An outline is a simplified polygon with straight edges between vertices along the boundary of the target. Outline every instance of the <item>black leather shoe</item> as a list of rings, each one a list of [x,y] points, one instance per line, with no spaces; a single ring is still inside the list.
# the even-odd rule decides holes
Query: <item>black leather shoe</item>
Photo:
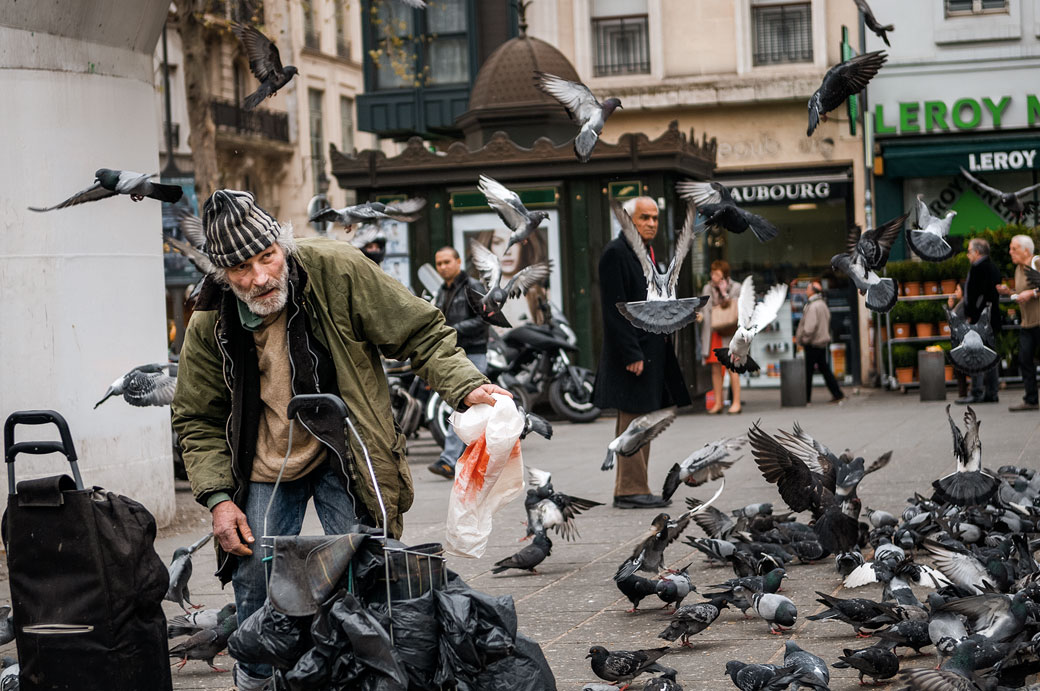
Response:
[[[995,395],[993,396],[987,396],[982,399],[980,403],[995,403],[999,402],[999,395]]]
[[[977,398],[973,396],[966,396],[955,400],[955,403],[959,405],[965,405],[976,404],[982,402],[982,398]]]
[[[658,495],[647,494],[645,495],[632,495],[618,496],[614,498],[613,505],[616,508],[628,509],[645,508],[663,508],[671,505],[671,501],[664,498]]]

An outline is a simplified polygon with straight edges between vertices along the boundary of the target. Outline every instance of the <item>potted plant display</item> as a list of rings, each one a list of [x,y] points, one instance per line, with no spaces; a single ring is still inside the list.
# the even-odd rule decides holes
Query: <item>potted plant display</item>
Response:
[[[922,262],[921,271],[923,283],[923,295],[938,295],[940,292],[940,278],[941,268],[939,263],[926,262]]]
[[[951,295],[954,293],[959,282],[964,277],[959,273],[960,263],[957,257],[953,257],[940,263],[941,271],[940,280],[941,278],[940,289],[942,294]]]
[[[921,301],[913,305],[913,319],[915,323],[915,335],[919,338],[928,338],[934,336],[936,332],[936,324],[939,320],[942,311],[940,306],[937,301]]]
[[[922,295],[921,274],[922,276],[922,262],[911,261],[907,263],[904,269],[904,292],[906,296],[911,297]]]
[[[901,301],[894,306],[890,313],[890,317],[893,327],[893,338],[907,338],[911,336],[911,323],[913,320],[913,311],[910,303]]]
[[[903,295],[903,283],[905,279],[905,272],[903,267],[908,262],[902,261],[891,261],[887,263],[884,271],[884,275],[896,281],[897,285],[897,294]]]
[[[899,384],[911,384],[914,380],[914,368],[917,358],[917,349],[910,345],[904,344],[898,344],[893,347],[892,351],[892,355],[896,379]]]
[[[947,382],[953,382],[955,379],[954,368],[952,364],[950,364],[949,353],[952,347],[951,341],[944,341],[937,344],[941,349],[943,351],[946,363],[944,367],[944,380]]]

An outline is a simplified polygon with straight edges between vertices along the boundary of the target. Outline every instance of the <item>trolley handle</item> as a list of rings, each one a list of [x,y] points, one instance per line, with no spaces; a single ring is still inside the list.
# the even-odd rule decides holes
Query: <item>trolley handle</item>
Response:
[[[81,491],[84,487],[77,463],[77,456],[68,424],[62,415],[52,410],[28,410],[13,412],[5,421],[4,433],[5,461],[8,469],[9,493],[14,494],[16,489],[14,466],[15,457],[20,453],[39,455],[54,453],[61,453],[67,458],[72,469],[77,489]],[[15,427],[20,424],[25,425],[38,425],[52,423],[58,428],[61,441],[33,441],[15,442]]]

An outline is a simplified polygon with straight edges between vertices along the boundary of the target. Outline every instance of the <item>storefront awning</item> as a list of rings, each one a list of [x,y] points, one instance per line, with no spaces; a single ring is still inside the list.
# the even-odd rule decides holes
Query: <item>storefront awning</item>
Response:
[[[1040,132],[1033,134],[1019,132],[1014,133],[951,137],[923,137],[891,139],[878,139],[884,157],[884,177],[895,178],[929,177],[958,174],[961,167],[976,172],[990,172],[1040,169]]]

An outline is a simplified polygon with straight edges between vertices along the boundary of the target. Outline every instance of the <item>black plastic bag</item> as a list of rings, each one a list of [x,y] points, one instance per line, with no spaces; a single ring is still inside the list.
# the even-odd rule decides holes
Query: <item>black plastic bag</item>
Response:
[[[252,664],[269,664],[280,669],[290,669],[296,664],[302,654],[312,646],[308,630],[309,618],[293,617],[280,613],[267,601],[263,606],[243,621],[229,639],[228,648],[233,658],[240,662]]]
[[[429,591],[416,599],[393,601],[391,611],[394,636],[394,647],[398,657],[405,669],[413,688],[425,690],[435,688],[433,679],[439,665],[437,612],[433,592]],[[369,610],[378,617],[386,629],[386,603],[371,604]]]
[[[537,643],[518,632],[516,636],[512,655],[491,663],[472,683],[467,680],[459,680],[458,691],[557,691],[555,679],[541,650]]]

